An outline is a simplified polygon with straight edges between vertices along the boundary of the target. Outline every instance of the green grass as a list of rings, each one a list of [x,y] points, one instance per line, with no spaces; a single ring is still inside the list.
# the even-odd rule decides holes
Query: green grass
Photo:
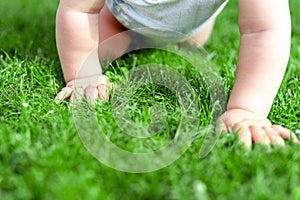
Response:
[[[299,146],[287,144],[285,148],[274,147],[270,150],[257,144],[251,151],[246,151],[233,135],[222,135],[211,153],[205,159],[199,160],[199,150],[202,140],[201,134],[193,143],[191,147],[176,161],[171,165],[155,172],[142,174],[133,174],[116,171],[100,163],[85,149],[77,133],[72,113],[68,106],[68,100],[59,105],[52,102],[55,96],[64,83],[55,45],[54,31],[55,11],[58,1],[39,1],[35,0],[9,1],[0,0],[0,49],[0,129],[0,199],[203,199],[300,199],[300,161]],[[164,130],[150,140],[132,140],[119,133],[111,111],[111,105],[107,103],[96,107],[98,120],[104,115],[114,134],[106,133],[119,146],[132,151],[143,152],[148,148],[158,149],[172,140],[180,118],[176,114],[177,101],[169,90],[153,85],[149,85],[139,90],[131,100],[131,118],[139,123],[148,124],[152,114],[145,108],[158,102],[168,106],[168,123]],[[300,18],[298,1],[291,1],[292,20],[293,20],[292,50],[288,69],[269,116],[272,122],[280,124],[298,133],[300,129],[299,120],[300,110],[299,106],[300,96],[299,80],[300,76]],[[218,19],[210,41],[206,48],[224,78],[226,94],[228,95],[233,84],[238,45],[237,10],[237,0],[232,0]],[[208,96],[201,77],[188,68],[179,68],[186,65],[171,55],[158,53],[158,51],[135,52],[124,57],[106,71],[107,75],[117,80],[133,66],[150,61],[164,62],[173,66],[179,66],[178,70],[188,79],[199,96],[201,109],[199,116],[203,125],[208,124],[211,106],[207,100]],[[146,119],[142,118],[146,114]]]

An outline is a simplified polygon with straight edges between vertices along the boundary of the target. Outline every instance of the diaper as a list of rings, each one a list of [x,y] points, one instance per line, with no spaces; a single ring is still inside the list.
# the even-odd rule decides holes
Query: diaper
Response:
[[[129,29],[138,33],[156,40],[159,40],[169,42],[180,42],[185,40],[204,29],[221,11],[229,0],[106,0],[106,3],[109,9],[119,22]]]

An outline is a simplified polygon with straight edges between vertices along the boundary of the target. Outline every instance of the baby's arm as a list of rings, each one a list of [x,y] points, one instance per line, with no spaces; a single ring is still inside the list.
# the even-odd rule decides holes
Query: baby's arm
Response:
[[[241,36],[239,54],[235,81],[231,95],[228,103],[227,110],[223,116],[223,121],[226,128],[233,128],[234,131],[240,130],[240,139],[249,147],[252,141],[257,142],[280,144],[284,144],[282,138],[289,138],[289,131],[281,126],[272,126],[267,117],[272,105],[273,101],[280,86],[285,71],[289,56],[290,46],[290,33],[291,29],[290,25],[289,2],[286,0],[239,0],[239,24]]]
[[[74,85],[74,79],[78,80],[83,79],[87,82],[89,78],[91,82],[102,75],[106,83],[107,78],[101,74],[102,72],[99,64],[97,51],[93,54],[94,64],[99,66],[91,66],[90,70],[86,71],[83,73],[78,74],[82,65],[86,59],[98,46],[99,37],[98,30],[98,19],[99,13],[104,4],[105,0],[60,0],[59,6],[57,11],[56,26],[56,34],[57,46],[60,59],[65,80],[67,82],[67,86],[57,95],[57,99],[60,100],[71,96]],[[91,87],[85,92],[87,96],[95,96],[95,93],[98,94],[95,87]]]

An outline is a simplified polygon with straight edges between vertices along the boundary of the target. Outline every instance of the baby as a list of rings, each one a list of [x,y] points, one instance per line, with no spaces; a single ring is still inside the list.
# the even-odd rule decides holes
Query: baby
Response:
[[[65,80],[68,84],[57,94],[57,101],[72,97],[75,75],[80,69],[85,60],[101,42],[117,34],[129,29],[140,30],[136,28],[147,27],[138,33],[153,38],[171,39],[178,42],[187,41],[201,46],[209,37],[215,18],[228,1],[225,0],[106,0],[60,0],[57,15],[57,45]],[[278,125],[272,125],[267,117],[274,99],[279,88],[288,62],[290,47],[290,35],[291,29],[290,25],[289,2],[285,0],[239,0],[239,15],[240,45],[235,82],[227,106],[227,110],[220,118],[223,129],[228,132],[231,130],[239,133],[239,138],[247,147],[251,147],[252,143],[262,143],[268,145],[284,145],[284,139],[291,139],[298,143],[296,136],[287,129]],[[85,85],[84,95],[90,99],[100,98],[108,100],[110,83],[105,75],[100,72],[82,74],[75,79],[80,85],[80,81],[87,82],[97,77],[104,81],[93,84]],[[101,49],[95,59],[100,59],[109,55],[113,58],[122,55],[131,43],[130,35],[122,34],[115,43],[113,52],[109,51],[109,47]],[[162,31],[166,29],[183,33],[184,37],[180,37],[168,32]]]

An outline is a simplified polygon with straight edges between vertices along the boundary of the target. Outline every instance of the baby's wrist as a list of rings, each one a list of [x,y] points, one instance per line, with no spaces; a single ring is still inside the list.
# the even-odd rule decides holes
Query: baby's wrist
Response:
[[[267,117],[269,112],[263,112],[253,109],[245,107],[239,106],[235,106],[237,107],[230,106],[230,107],[228,106],[226,110],[226,112],[236,112],[234,111],[240,112],[238,111],[243,112],[245,112],[253,114],[255,116],[263,117]]]
[[[227,105],[227,110],[238,109],[244,110],[253,113],[258,114],[256,115],[267,117],[271,109],[272,104],[273,100],[270,96],[270,95],[257,94],[253,95],[244,95],[246,94],[237,95],[235,92],[235,95],[231,95]]]
[[[77,80],[92,79],[98,77],[99,77],[103,74],[99,73],[97,74],[90,75],[84,76],[79,76],[72,78],[67,81],[66,80],[66,85],[67,87],[71,87],[75,85],[74,84],[76,81]]]
[[[75,80],[78,79],[87,79],[92,78],[103,75],[102,73],[98,73],[94,74],[81,76],[77,76],[72,78],[70,78],[67,80],[66,81],[66,82],[70,82]]]

